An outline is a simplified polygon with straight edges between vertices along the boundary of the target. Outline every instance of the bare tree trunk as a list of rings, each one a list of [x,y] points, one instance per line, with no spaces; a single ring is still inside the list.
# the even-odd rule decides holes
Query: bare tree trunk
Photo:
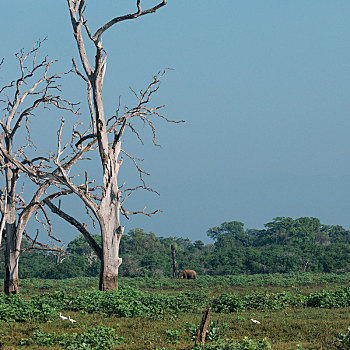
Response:
[[[176,253],[174,245],[171,245],[172,258],[173,262],[173,277],[176,278],[177,276],[177,266],[176,257]]]
[[[48,245],[37,242],[37,236],[33,239],[25,233],[25,227],[34,212],[42,211],[44,216],[44,223],[37,219],[43,226],[47,225],[48,234],[52,239],[50,222],[39,200],[59,172],[56,168],[43,182],[36,179],[35,183],[40,187],[34,194],[29,204],[26,203],[20,192],[16,194],[16,185],[21,173],[26,171],[33,180],[33,170],[38,171],[43,168],[47,169],[47,165],[51,160],[51,155],[47,157],[36,156],[30,160],[25,151],[29,145],[32,149],[34,145],[31,140],[28,120],[34,115],[34,111],[40,106],[53,106],[59,110],[65,110],[75,114],[75,104],[63,99],[54,92],[59,91],[61,95],[60,85],[55,84],[57,80],[70,72],[55,74],[48,73],[53,62],[46,57],[38,61],[38,52],[43,42],[39,40],[30,51],[25,53],[23,49],[15,55],[20,66],[20,76],[11,83],[0,87],[0,91],[5,97],[0,96],[0,103],[5,103],[5,108],[1,108],[0,124],[2,131],[0,135],[0,142],[1,172],[5,172],[5,187],[0,189],[0,211],[2,215],[0,226],[0,246],[3,238],[5,245],[5,267],[4,290],[6,294],[19,293],[18,272],[19,258],[21,253],[29,249],[40,249],[51,250]],[[72,158],[64,165],[69,169],[78,159],[83,149],[75,151],[78,156]],[[21,245],[23,234],[31,242],[33,246],[21,249]],[[26,134],[21,134],[15,143],[15,136],[17,131],[23,129]],[[12,95],[13,99],[8,98]]]
[[[18,179],[18,172],[14,171],[12,163],[7,165],[6,172],[6,189],[7,199],[4,207],[5,231],[6,242],[5,255],[5,269],[4,292],[7,294],[19,294],[18,271],[18,267],[20,248],[18,246],[18,242],[16,222],[16,197],[15,193],[16,189],[16,183]],[[12,140],[5,138],[6,146],[9,152],[12,152]]]
[[[210,316],[211,312],[211,308],[209,305],[204,312],[201,323],[197,331],[195,342],[195,345],[204,344],[205,344],[206,334],[209,323]]]
[[[117,184],[117,178],[120,164],[122,163],[117,161],[120,150],[120,140],[114,150],[109,149],[109,158],[107,165],[110,171],[104,176],[110,175],[108,181],[105,180],[106,187],[105,195],[102,200],[97,215],[101,230],[102,246],[102,254],[100,276],[100,281],[99,290],[106,291],[112,289],[118,289],[118,271],[123,259],[119,258],[119,248],[120,242],[124,229],[124,227],[120,225],[120,208],[121,204],[120,199],[120,193]]]
[[[12,170],[12,166],[9,166],[6,173],[7,179],[7,191],[8,195],[7,197],[8,201],[5,205],[5,232],[6,246],[4,254],[5,254],[5,268],[4,291],[7,294],[19,294],[18,267],[20,251],[20,247],[18,247],[18,242],[20,245],[19,237],[17,237],[16,212],[15,191],[17,176]]]
[[[15,221],[11,223],[6,223],[5,228],[6,241],[5,256],[5,269],[4,292],[7,294],[19,294],[18,271],[19,255],[19,251],[17,248],[16,225]]]
[[[112,289],[118,289],[118,273],[122,260],[119,256],[119,247],[121,238],[123,233],[124,227],[116,225],[116,221],[108,221],[107,219],[106,226],[101,228],[102,238],[102,255],[100,275],[100,279],[99,290],[106,291]]]

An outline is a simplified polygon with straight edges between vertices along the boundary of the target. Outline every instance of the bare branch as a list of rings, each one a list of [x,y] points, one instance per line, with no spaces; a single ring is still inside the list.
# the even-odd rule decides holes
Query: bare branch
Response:
[[[126,123],[127,123],[127,119],[125,118],[121,127],[118,133],[115,133],[115,136],[112,148],[115,149],[122,136],[125,129]]]
[[[91,67],[90,63],[87,57],[85,46],[81,30],[82,25],[85,21],[83,16],[84,8],[84,4],[85,0],[80,0],[75,2],[72,0],[67,0],[70,12],[71,20],[75,38],[77,43],[82,64],[87,75],[89,77],[92,75],[93,71]],[[77,11],[79,6],[79,12]],[[78,17],[79,14],[79,19]]]
[[[115,24],[122,21],[133,19],[135,19],[139,17],[147,14],[154,13],[160,8],[166,5],[167,1],[163,0],[162,2],[155,6],[149,9],[145,10],[141,10],[140,0],[137,0],[137,12],[114,18],[104,25],[98,29],[94,35],[93,35],[92,39],[95,43],[96,44],[100,41],[102,34],[109,28]]]
[[[142,214],[150,217],[151,216],[159,212],[162,212],[162,210],[156,210],[152,212],[149,212],[149,213],[145,211],[146,207],[143,210],[139,211],[131,211],[133,212],[127,211],[122,205],[121,207],[121,211],[124,216],[129,220],[129,215],[131,215]]]
[[[86,140],[92,138],[96,138],[97,135],[95,134],[91,134],[87,135],[83,137],[82,137],[76,142],[75,147],[77,147]]]
[[[102,259],[102,250],[101,248],[96,242],[92,236],[87,230],[86,227],[76,220],[76,219],[64,212],[52,203],[50,200],[44,199],[44,203],[49,207],[52,212],[58,215],[66,221],[78,229],[79,232],[81,232],[99,258]]]
[[[39,230],[38,229],[35,237],[33,240],[24,230],[23,234],[32,244],[31,246],[24,248],[22,248],[20,252],[21,254],[29,250],[33,250],[50,251],[64,252],[63,247],[58,247],[54,248],[49,246],[49,245],[38,242],[37,239],[39,232]]]
[[[88,99],[89,113],[90,111],[92,130],[93,128],[93,133],[96,134],[96,125],[95,114],[92,99],[93,101],[92,94],[92,86],[90,80],[83,75],[78,69],[76,64],[74,58],[72,60],[73,64],[76,74],[82,78],[86,83],[87,85]]]

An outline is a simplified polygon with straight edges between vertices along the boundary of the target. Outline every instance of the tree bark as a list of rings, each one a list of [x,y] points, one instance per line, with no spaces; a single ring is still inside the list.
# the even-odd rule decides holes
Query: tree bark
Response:
[[[18,272],[19,254],[19,250],[17,249],[16,222],[9,223],[8,221],[5,226],[6,247],[5,250],[5,268],[4,291],[7,294],[18,294],[19,292]]]
[[[195,345],[204,344],[205,344],[206,334],[209,323],[210,316],[211,312],[211,308],[209,305],[204,312],[201,323],[197,331],[195,342]]]
[[[120,142],[114,150],[110,149],[109,152],[109,158],[105,168],[110,171],[104,173],[105,194],[101,202],[97,215],[101,230],[102,244],[102,255],[100,275],[100,281],[99,290],[106,291],[112,289],[118,289],[118,273],[122,260],[119,256],[119,247],[121,238],[124,231],[124,227],[120,225],[120,208],[121,204],[120,199],[120,193],[117,184],[117,178],[120,164],[117,160],[120,150]]]
[[[171,245],[172,258],[173,264],[173,277],[176,278],[177,276],[177,266],[176,257],[176,253],[174,245]]]
[[[120,241],[125,227],[119,225],[119,223],[117,220],[113,220],[110,215],[107,220],[104,220],[104,222],[100,223],[101,227],[102,245],[102,254],[100,274],[100,279],[99,288],[101,291],[105,291],[113,289],[118,289],[118,279],[119,267],[123,261],[119,256],[119,249]]]
[[[19,294],[18,271],[18,267],[20,248],[18,245],[19,237],[17,237],[16,216],[16,200],[15,195],[16,187],[16,183],[18,179],[18,172],[14,171],[12,163],[7,165],[6,172],[6,189],[7,199],[4,207],[5,233],[6,242],[5,255],[5,268],[4,291],[7,294]],[[7,148],[10,153],[12,150],[12,140],[8,138],[5,138]]]

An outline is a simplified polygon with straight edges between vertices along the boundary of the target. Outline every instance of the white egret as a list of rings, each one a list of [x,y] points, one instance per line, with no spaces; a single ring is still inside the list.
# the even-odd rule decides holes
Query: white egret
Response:
[[[61,311],[59,315],[62,320],[66,320],[68,318],[64,316],[61,314]]]
[[[261,322],[257,320],[251,318],[250,320],[254,323],[259,324],[261,324]]]
[[[77,322],[77,321],[71,318],[70,317],[69,315],[69,321],[73,323],[72,324],[76,322]]]

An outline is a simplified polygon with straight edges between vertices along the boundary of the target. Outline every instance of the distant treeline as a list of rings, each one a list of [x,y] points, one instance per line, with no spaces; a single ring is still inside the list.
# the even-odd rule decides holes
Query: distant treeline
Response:
[[[342,227],[321,224],[319,219],[307,217],[296,219],[285,217],[279,217],[266,224],[264,230],[245,229],[243,223],[236,221],[222,223],[219,227],[213,227],[207,231],[207,235],[215,241],[206,245],[200,240],[193,242],[188,239],[173,237],[158,237],[153,233],[147,233],[140,229],[131,230],[121,239],[120,255],[123,260],[120,270],[120,276],[172,276],[171,245],[175,245],[178,269],[194,269],[201,275],[222,275],[268,273],[313,272],[333,272],[338,273],[350,271],[350,232]],[[51,278],[58,279],[85,276],[99,276],[99,262],[83,237],[80,236],[70,242],[65,251],[52,253],[34,250],[29,250],[21,256],[20,269],[20,278]],[[3,254],[0,254],[0,267],[3,267]],[[96,242],[100,242],[100,237],[95,235]],[[0,269],[0,277],[3,277],[4,271]],[[29,244],[24,240],[24,245]]]

